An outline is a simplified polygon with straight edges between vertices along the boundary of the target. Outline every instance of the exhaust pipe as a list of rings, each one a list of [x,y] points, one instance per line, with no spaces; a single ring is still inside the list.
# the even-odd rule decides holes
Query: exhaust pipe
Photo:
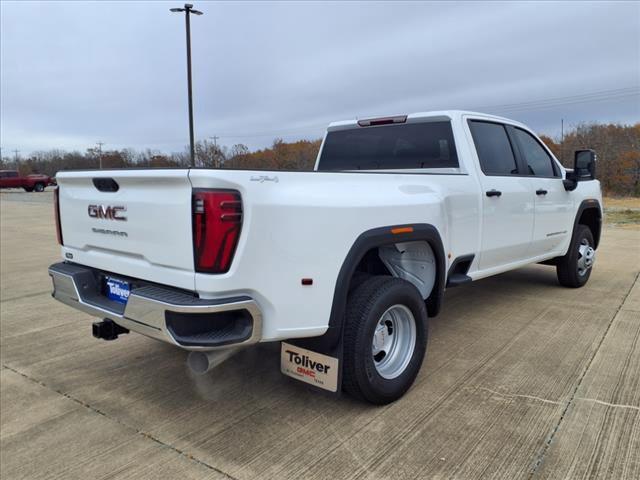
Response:
[[[221,364],[240,350],[240,348],[228,348],[230,349],[211,351],[193,351],[189,353],[187,363],[191,371],[195,374],[202,375]]]

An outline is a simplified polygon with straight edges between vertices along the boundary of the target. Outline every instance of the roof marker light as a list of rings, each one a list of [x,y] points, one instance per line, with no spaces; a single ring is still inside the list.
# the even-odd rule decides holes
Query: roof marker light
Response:
[[[368,119],[358,120],[358,125],[362,127],[371,126],[387,125],[390,124],[406,123],[407,115],[397,115],[399,116],[384,117]]]

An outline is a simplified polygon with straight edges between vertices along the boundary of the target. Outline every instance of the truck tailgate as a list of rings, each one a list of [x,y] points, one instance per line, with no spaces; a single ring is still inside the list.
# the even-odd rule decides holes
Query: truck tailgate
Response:
[[[60,219],[65,257],[71,261],[118,274],[188,289],[194,289],[194,271],[191,206],[192,191],[187,170],[125,170],[74,172],[63,172],[58,175]]]

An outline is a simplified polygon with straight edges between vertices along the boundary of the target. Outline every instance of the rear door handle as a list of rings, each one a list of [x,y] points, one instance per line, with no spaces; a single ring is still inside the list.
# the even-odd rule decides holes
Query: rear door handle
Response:
[[[495,197],[493,196],[500,197],[502,194],[502,192],[494,189],[487,191],[486,194],[487,197]]]
[[[546,190],[542,189],[538,189],[536,192],[537,195],[545,195],[549,192]]]

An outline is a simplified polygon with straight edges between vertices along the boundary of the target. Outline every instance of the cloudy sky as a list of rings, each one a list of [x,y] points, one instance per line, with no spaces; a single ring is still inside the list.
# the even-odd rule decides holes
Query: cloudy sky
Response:
[[[358,117],[454,108],[480,110],[521,120],[541,133],[559,135],[561,117],[568,126],[585,121],[633,123],[640,121],[640,2],[499,2],[495,3],[379,2],[192,2],[206,14],[192,19],[192,30],[196,137],[201,140],[217,134],[223,144],[243,143],[254,149],[269,145],[276,136],[289,140],[320,137],[327,122]],[[1,1],[1,143],[3,156],[18,148],[23,155],[38,149],[58,148],[83,150],[101,140],[108,148],[150,148],[168,152],[179,151],[188,143],[184,18],[167,10],[177,2],[19,2]]]

